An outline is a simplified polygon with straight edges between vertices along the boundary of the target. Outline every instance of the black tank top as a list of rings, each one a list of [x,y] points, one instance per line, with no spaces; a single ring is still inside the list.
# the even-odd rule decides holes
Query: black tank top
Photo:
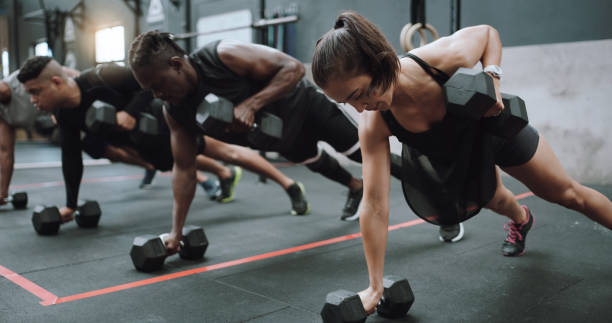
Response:
[[[202,133],[201,129],[196,125],[195,116],[197,107],[209,93],[229,100],[236,106],[259,91],[267,85],[267,81],[254,80],[238,75],[231,70],[220,60],[217,50],[220,40],[210,43],[191,54],[189,58],[198,75],[199,81],[197,89],[182,103],[178,105],[173,105],[168,108],[170,115],[193,134]],[[309,97],[318,91],[316,87],[306,79],[302,79],[293,90],[281,99],[263,107],[262,110],[272,113],[283,119],[283,140],[272,147],[252,147],[259,149],[279,151],[285,151],[291,147],[296,137],[301,131],[307,111],[311,106]],[[246,134],[242,133],[225,132],[223,133],[205,133],[210,136],[223,141],[245,146],[253,146],[246,140]]]
[[[417,133],[410,132],[401,126],[394,116],[391,110],[387,110],[380,112],[391,133],[398,138],[399,141],[417,150],[430,158],[441,161],[452,161],[454,156],[460,149],[460,141],[464,133],[478,123],[474,121],[446,114],[440,122],[433,124],[429,130]],[[441,86],[450,78],[443,71],[431,66],[415,55],[408,53],[405,55],[416,61],[424,70],[428,74]]]
[[[441,121],[435,124],[427,131],[414,133],[403,128],[390,110],[380,112],[391,133],[404,144],[402,154],[404,164],[402,185],[407,202],[418,216],[435,224],[452,224],[462,222],[474,215],[492,198],[496,188],[495,165],[491,146],[492,138],[481,129],[480,122],[451,115],[447,113]],[[405,55],[416,61],[441,87],[450,77],[440,70],[431,66],[415,55],[409,53]]]

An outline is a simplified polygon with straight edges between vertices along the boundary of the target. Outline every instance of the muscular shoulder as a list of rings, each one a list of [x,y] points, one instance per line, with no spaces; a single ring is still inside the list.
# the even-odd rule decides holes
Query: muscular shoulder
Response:
[[[481,48],[486,45],[488,34],[493,28],[487,25],[479,25],[464,28],[449,36],[442,37],[435,41],[424,46],[412,50],[411,53],[419,57],[424,60],[429,64],[451,75],[460,67],[466,67],[471,68],[477,63],[480,56],[473,53],[482,51]]]
[[[365,111],[361,113],[359,123],[359,135],[361,141],[373,142],[386,141],[391,134],[379,111]]]

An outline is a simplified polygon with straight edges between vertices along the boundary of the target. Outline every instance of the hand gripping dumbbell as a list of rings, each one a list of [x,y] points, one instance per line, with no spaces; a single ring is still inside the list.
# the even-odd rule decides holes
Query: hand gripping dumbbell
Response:
[[[86,114],[86,127],[94,133],[99,133],[104,131],[108,131],[115,128],[117,125],[117,120],[116,116],[117,110],[115,107],[104,104],[102,105],[92,105],[88,110]],[[158,121],[156,117],[148,113],[142,112],[141,111],[137,126],[133,131],[141,135],[155,136],[159,134]]]
[[[41,235],[53,235],[58,233],[62,221],[59,209],[55,206],[36,206],[32,216],[32,222],[36,232]],[[74,214],[75,221],[80,228],[92,228],[97,227],[101,216],[101,210],[97,201],[85,200],[83,201],[79,201],[77,208]]]
[[[505,93],[501,93],[504,108],[500,114],[501,115],[483,119],[483,127],[490,133],[499,137],[508,139],[513,137],[528,124],[528,117],[525,102],[518,96]]]
[[[481,119],[483,115],[497,102],[493,80],[487,73],[475,69],[459,68],[456,72],[444,85],[446,100],[447,113],[454,115],[476,120]],[[484,128],[489,132],[497,136],[508,138],[512,137],[528,124],[528,120],[525,105],[523,100],[516,96],[502,93],[502,100],[505,108],[499,116],[489,117],[483,119]]]
[[[206,133],[212,134],[225,132],[226,128],[231,125],[234,119],[234,106],[232,102],[226,99],[210,94],[205,97],[203,102],[198,107],[196,113],[196,120],[200,128]],[[258,111],[255,116],[255,122],[252,127],[250,136],[268,138],[281,139],[283,135],[283,122],[281,118],[265,111]]]
[[[167,256],[164,240],[165,233],[161,236],[149,235],[145,235],[136,237],[133,242],[130,253],[131,258],[134,265],[137,270],[147,272],[151,272],[161,268]],[[208,241],[204,232],[203,228],[191,225],[183,227],[182,232],[183,237],[181,243],[179,254],[180,258],[193,260],[202,258],[208,246]]]
[[[326,303],[320,313],[324,323],[361,323],[366,321],[367,316],[359,295],[353,292],[342,290],[338,290],[327,294]],[[414,302],[414,295],[407,279],[396,276],[385,276],[383,279],[383,295],[377,307],[378,315],[387,318],[397,318],[405,316]]]
[[[26,208],[28,200],[28,197],[26,192],[17,192],[6,198],[4,198],[5,202],[10,203],[8,202],[12,203],[13,207],[16,209],[22,209]]]

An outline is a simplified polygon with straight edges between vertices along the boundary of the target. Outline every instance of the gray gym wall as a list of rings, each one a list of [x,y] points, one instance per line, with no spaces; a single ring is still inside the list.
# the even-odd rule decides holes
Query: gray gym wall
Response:
[[[612,114],[606,95],[612,91],[612,1],[590,0],[462,0],[461,26],[490,24],[499,31],[504,47],[503,66],[506,74],[502,83],[502,90],[521,95],[527,103],[531,122],[546,137],[569,173],[580,181],[590,183],[612,183],[612,171],[608,166],[612,158],[612,145],[608,139],[612,136],[612,128],[606,124],[612,120]],[[376,23],[400,55],[399,35],[403,26],[410,22],[411,0],[305,0],[265,0],[268,11],[282,10],[297,3],[300,20],[296,24],[294,56],[309,66],[315,41],[332,26],[338,13],[347,9],[355,10]],[[253,19],[258,19],[260,11],[260,0],[179,0],[179,6],[175,6],[176,1],[162,0],[165,19],[152,24],[145,22],[150,0],[141,0],[143,14],[139,19],[138,30],[160,29],[175,33],[195,30],[198,18],[244,9],[251,10]],[[127,50],[136,30],[135,17],[124,0],[85,0],[87,21],[83,29],[76,29],[76,41],[65,46],[74,49],[80,70],[94,65],[94,32],[98,29],[115,25],[125,25]],[[23,21],[23,15],[39,9],[39,0],[0,0],[0,14],[8,15],[11,39],[10,66],[12,71],[28,57],[30,47],[45,36],[44,25],[37,23]],[[426,21],[437,29],[442,37],[450,32],[450,0],[426,0]],[[67,10],[78,4],[77,0],[45,0],[46,8]],[[63,48],[59,45],[54,57],[63,62]],[[190,25],[186,24],[186,16],[190,11]],[[392,148],[397,151],[399,147],[395,141]]]
[[[612,1],[590,0],[577,1],[573,0],[462,0],[461,17],[462,26],[481,24],[490,24],[499,30],[504,46],[510,46],[604,39],[612,39]],[[335,18],[340,11],[350,9],[359,12],[378,25],[399,53],[399,35],[402,27],[410,21],[410,0],[304,0],[265,0],[268,10],[283,9],[297,3],[300,21],[296,23],[296,57],[307,64],[310,60],[315,41],[332,26]],[[125,0],[85,0],[87,20],[85,28],[76,30],[77,36],[75,44],[80,69],[94,63],[93,33],[99,28],[122,23],[126,29],[126,50],[134,35],[135,19]],[[178,33],[185,32],[185,9],[187,3],[191,3],[191,30],[194,30],[198,18],[242,9],[251,9],[254,19],[259,17],[260,0],[178,0],[178,7],[168,0],[161,0],[165,11],[165,21],[149,25],[145,20],[150,0],[140,0],[143,11],[139,25],[140,31],[158,29]],[[8,15],[12,35],[10,53],[11,69],[14,69],[28,57],[29,49],[37,40],[45,38],[44,24],[24,20],[23,15],[40,9],[39,0],[0,0],[0,12]],[[450,0],[426,0],[426,21],[434,26],[442,36],[450,34]],[[78,0],[43,0],[48,9],[68,10],[77,4]],[[56,59],[63,60],[63,53],[56,53]],[[135,1],[127,1],[131,6]]]

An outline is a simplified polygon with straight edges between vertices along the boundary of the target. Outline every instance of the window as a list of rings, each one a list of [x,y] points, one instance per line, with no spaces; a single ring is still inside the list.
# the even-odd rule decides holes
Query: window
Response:
[[[3,78],[4,78],[8,77],[9,73],[9,55],[8,51],[4,50],[2,52],[2,68]]]
[[[98,30],[95,35],[96,61],[98,63],[113,62],[122,63],[125,59],[125,51],[124,28],[123,26],[117,26]]]
[[[34,47],[34,55],[37,56],[52,56],[52,52],[48,45],[49,44],[45,41],[44,41],[37,43]]]

